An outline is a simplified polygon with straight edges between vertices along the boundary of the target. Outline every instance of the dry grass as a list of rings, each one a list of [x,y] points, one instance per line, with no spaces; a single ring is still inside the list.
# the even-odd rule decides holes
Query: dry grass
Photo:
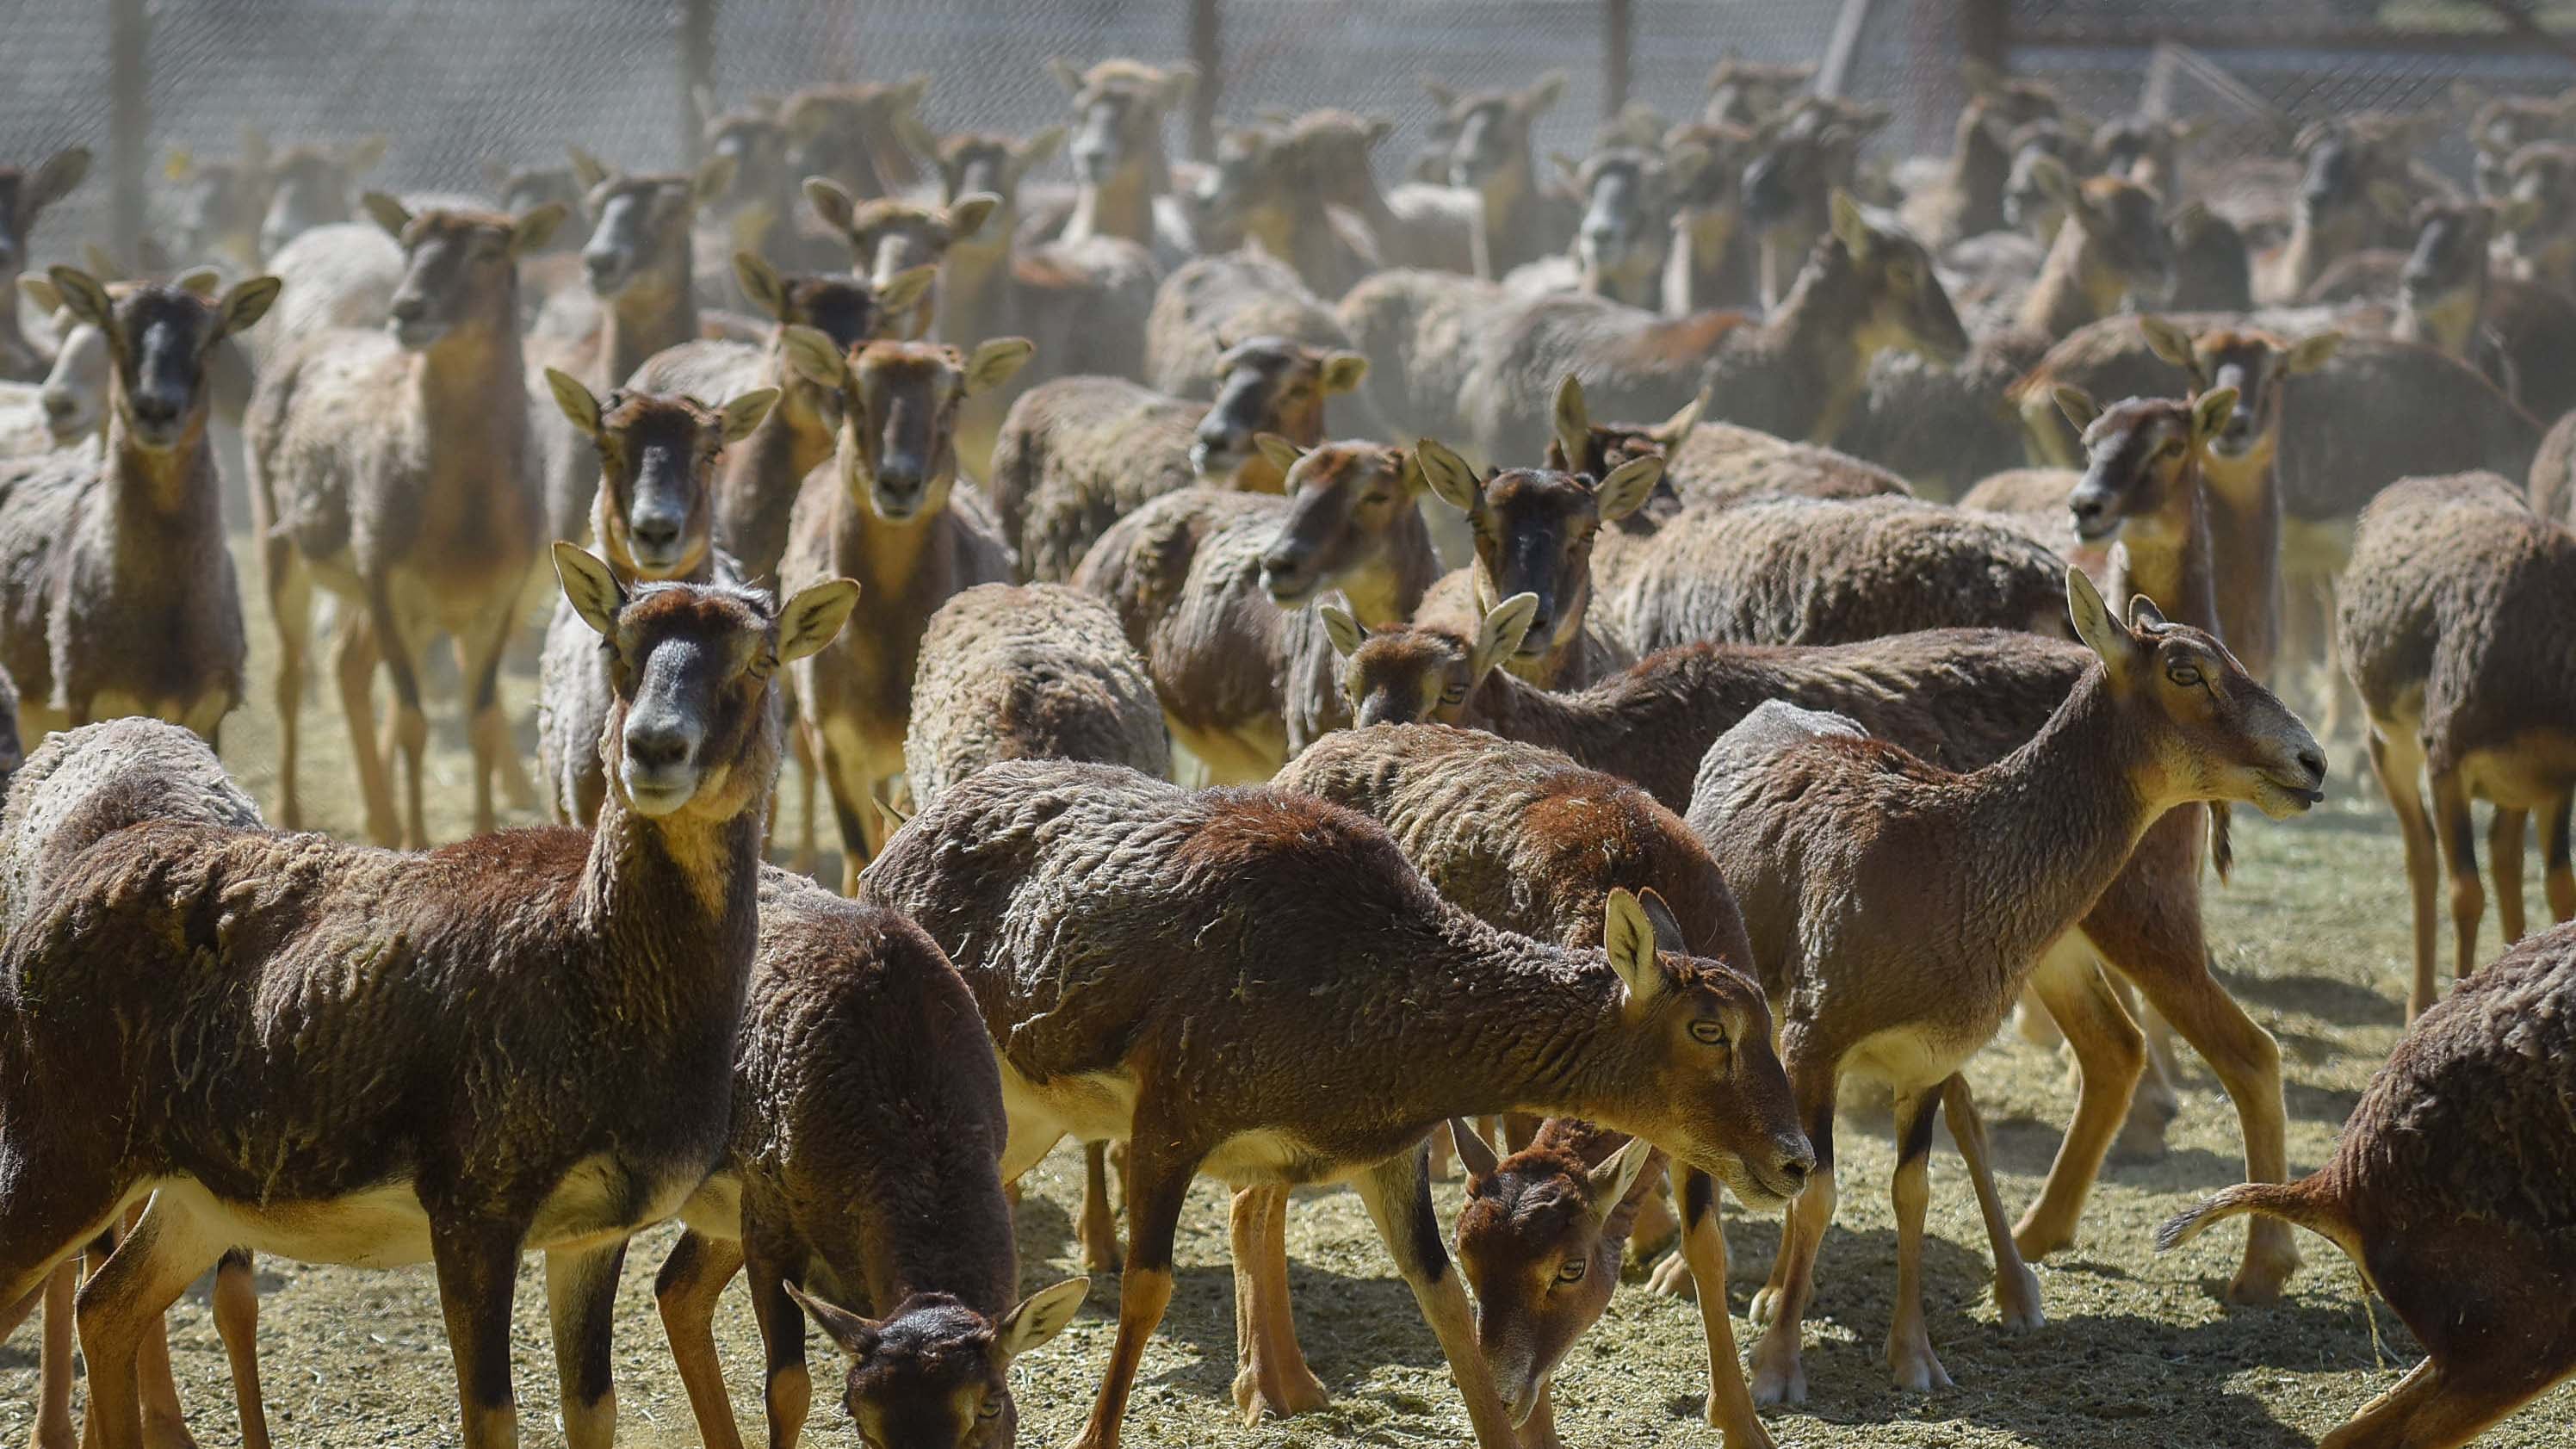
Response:
[[[2215,1301],[2240,1240],[2232,1229],[2163,1260],[2148,1245],[2156,1221],[2239,1175],[2234,1115],[2212,1076],[2189,1060],[2169,1155],[2155,1163],[2114,1163],[2093,1199],[2080,1248],[2039,1266],[2050,1324],[2013,1337],[1994,1327],[1986,1249],[1955,1155],[1938,1154],[1927,1272],[1931,1333],[1959,1388],[1928,1398],[1893,1392],[1878,1364],[1894,1271],[1885,1112],[1843,1125],[1843,1211],[1825,1246],[1808,1354],[1812,1408],[1771,1419],[1782,1442],[1801,1445],[2266,1446],[2307,1443],[2392,1383],[2415,1350],[2383,1307],[2374,1333],[2353,1272],[2330,1247],[2307,1239],[2308,1266],[2280,1305],[2239,1311]],[[1231,1415],[1232,1317],[1220,1190],[1202,1182],[1182,1223],[1179,1293],[1144,1365],[1127,1435],[1137,1445],[1240,1446],[1461,1443],[1469,1433],[1430,1336],[1348,1192],[1302,1194],[1292,1217],[1294,1280],[1303,1341],[1336,1402],[1322,1415],[1245,1430]],[[2383,808],[2347,799],[2287,827],[2242,820],[2237,884],[2214,894],[2212,931],[2224,980],[2284,1046],[2295,1167],[2313,1168],[2398,1030],[2406,947],[2397,840]],[[428,1269],[380,1273],[262,1263],[268,1401],[280,1442],[312,1448],[455,1441],[455,1395]],[[1560,1430],[1571,1446],[1716,1445],[1696,1414],[1705,1379],[1696,1310],[1629,1285],[1559,1375]],[[2018,1205],[2035,1196],[2070,1100],[2056,1056],[2006,1036],[1977,1060],[1972,1075],[1993,1125],[2005,1192]],[[630,1259],[616,1359],[623,1443],[653,1447],[699,1443],[653,1315],[649,1283],[674,1233],[647,1233]],[[1027,1443],[1058,1443],[1078,1425],[1108,1351],[1116,1292],[1104,1282],[1075,1326],[1015,1373]],[[1037,1172],[1019,1227],[1026,1285],[1078,1271],[1070,1243],[1080,1159],[1061,1152]],[[175,1311],[172,1332],[182,1390],[204,1443],[234,1444],[227,1377],[201,1293]],[[519,1390],[531,1442],[560,1442],[538,1269],[530,1263],[518,1303]],[[319,825],[356,826],[336,708],[308,707],[308,809]],[[737,1291],[718,1321],[740,1420],[754,1443],[761,1436],[758,1339]],[[261,702],[227,727],[226,757],[265,804],[273,799],[274,716]],[[0,1348],[0,1442],[24,1443],[32,1424],[33,1329]],[[465,754],[452,726],[438,720],[432,828],[451,839],[466,827]],[[2576,1390],[2564,1389],[2486,1437],[2491,1446],[2565,1445]],[[1776,1222],[1730,1217],[1737,1314],[1768,1266]],[[855,1443],[836,1396],[829,1346],[816,1337],[818,1443]],[[263,607],[253,604],[255,694],[264,701],[271,657]],[[534,682],[523,670],[508,679],[510,705],[525,713]],[[2358,761],[2345,751],[2336,772],[2348,782]]]

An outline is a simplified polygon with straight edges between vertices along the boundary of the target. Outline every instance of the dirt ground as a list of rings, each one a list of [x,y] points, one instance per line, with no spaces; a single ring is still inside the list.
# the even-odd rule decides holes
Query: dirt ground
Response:
[[[1843,1207],[1821,1256],[1819,1301],[1807,1333],[1811,1406],[1768,1420],[1790,1445],[2266,1446],[2306,1444],[2393,1383],[2417,1352],[2391,1314],[2365,1306],[2354,1272],[2328,1244],[2304,1238],[2307,1266],[2278,1306],[2231,1310],[2216,1300],[2242,1239],[2232,1228],[2163,1259],[2150,1250],[2153,1225],[2241,1172],[2234,1115],[2215,1078],[2187,1057],[2181,1114],[2162,1161],[2113,1163],[2091,1202],[2080,1247],[2039,1265],[2049,1324],[2023,1336],[1996,1328],[1986,1244],[1956,1155],[1936,1153],[1926,1299],[1933,1339],[1958,1388],[1926,1398],[1892,1390],[1879,1364],[1894,1273],[1886,1112],[1848,1118],[1839,1136]],[[2334,799],[2309,819],[2277,826],[2240,811],[2236,883],[2212,893],[2211,930],[2224,982],[2284,1047],[2294,1169],[2318,1165],[2402,1019],[2406,924],[2398,840],[2384,807],[2353,789],[2358,751],[2336,751]],[[1313,1417],[1242,1428],[1231,1411],[1232,1323],[1221,1189],[1201,1183],[1182,1225],[1178,1294],[1145,1362],[1126,1432],[1134,1445],[1283,1446],[1458,1444],[1471,1437],[1433,1340],[1349,1192],[1302,1193],[1291,1218],[1294,1296],[1304,1346],[1336,1401]],[[262,1337],[271,1419],[280,1443],[310,1449],[456,1443],[455,1393],[429,1269],[382,1273],[262,1261]],[[1718,1444],[1698,1417],[1705,1362],[1695,1308],[1651,1295],[1632,1272],[1602,1324],[1574,1349],[1558,1378],[1559,1429],[1574,1447]],[[2007,1034],[1973,1064],[2009,1200],[2035,1197],[2071,1101],[2058,1057]],[[629,1256],[616,1357],[622,1444],[683,1447],[700,1443],[653,1313],[649,1283],[676,1233],[648,1232]],[[1059,1443],[1081,1423],[1114,1329],[1115,1280],[1103,1280],[1074,1326],[1015,1370],[1025,1443]],[[237,1444],[226,1372],[200,1286],[173,1313],[174,1357],[196,1435],[207,1446]],[[1035,1174],[1018,1229],[1025,1287],[1080,1271],[1071,1232],[1081,1161],[1062,1150]],[[255,702],[226,726],[227,761],[266,806],[273,805],[276,718],[267,701],[274,654],[265,606],[249,586]],[[516,1336],[521,1422],[531,1444],[561,1443],[539,1272],[533,1260],[521,1279]],[[313,824],[354,831],[358,816],[336,704],[307,704],[306,808]],[[434,707],[433,834],[456,839],[468,826],[467,759],[450,712]],[[761,1442],[758,1338],[737,1288],[718,1319],[739,1422]],[[36,1353],[32,1325],[0,1350],[0,1443],[25,1443],[32,1425]],[[2576,1443],[2576,1388],[2563,1387],[2481,1441],[2498,1448]],[[1767,1268],[1779,1225],[1729,1206],[1737,1321]],[[853,1444],[829,1345],[817,1336],[815,1443]],[[524,666],[507,679],[509,704],[526,717],[535,683]],[[1439,1192],[1445,1216],[1458,1202],[1453,1182]]]

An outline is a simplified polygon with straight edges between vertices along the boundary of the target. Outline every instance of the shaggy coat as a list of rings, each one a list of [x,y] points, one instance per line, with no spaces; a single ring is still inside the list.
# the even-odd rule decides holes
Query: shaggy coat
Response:
[[[953,596],[932,618],[923,636],[905,747],[906,774],[916,802],[927,806],[950,787],[997,760],[1062,759],[1119,764],[1159,778],[1171,772],[1161,709],[1143,663],[1122,632],[1117,619],[1100,601],[1063,586],[986,584]]]
[[[1210,399],[1223,374],[1218,362],[1236,343],[1258,336],[1278,337],[1308,347],[1330,351],[1351,351],[1351,342],[1332,306],[1315,296],[1288,266],[1258,251],[1242,250],[1192,259],[1161,282],[1147,323],[1143,383],[1171,397]]]

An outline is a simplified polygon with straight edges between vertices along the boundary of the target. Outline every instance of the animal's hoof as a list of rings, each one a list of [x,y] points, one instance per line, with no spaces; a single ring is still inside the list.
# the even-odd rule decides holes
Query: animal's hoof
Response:
[[[1290,1417],[1318,1411],[1330,1405],[1330,1393],[1303,1364],[1292,1371],[1274,1371],[1256,1362],[1240,1369],[1233,1385],[1234,1399],[1246,1427],[1256,1427],[1265,1416]]]
[[[2076,1238],[2071,1228],[2027,1218],[2015,1230],[2013,1242],[2025,1260],[2038,1260],[2073,1246]]]
[[[143,1442],[146,1449],[197,1449],[197,1444],[184,1423],[171,1419],[147,1414],[143,1427]]]
[[[1799,1406],[1807,1401],[1807,1387],[1800,1358],[1794,1350],[1783,1354],[1758,1352],[1750,1388],[1752,1399],[1757,1407]]]
[[[1749,1306],[1748,1317],[1755,1325],[1768,1325],[1776,1318],[1783,1291],[1776,1286],[1767,1285],[1755,1294]]]
[[[2169,1153],[2168,1130],[2176,1112],[2155,1110],[2142,1096],[2125,1121],[2113,1144],[2110,1154],[2111,1161],[2123,1163],[2162,1161]]]
[[[2273,1247],[2252,1240],[2240,1269],[2227,1290],[2227,1302],[2246,1305],[2270,1304],[2281,1298],[2288,1282],[2303,1262],[2294,1247],[2285,1242]]]
[[[1996,1286],[1996,1299],[2001,1327],[2008,1332],[2025,1332],[2045,1325],[2040,1286],[2035,1273],[2025,1265],[2017,1265],[2017,1271],[2009,1271],[1999,1276]]]
[[[1743,1416],[1741,1422],[1727,1422],[1713,1394],[1707,1404],[1705,1415],[1707,1423],[1721,1431],[1723,1449],[1776,1449],[1775,1441],[1758,1419],[1749,1414]]]
[[[1889,1352],[1889,1362],[1894,1384],[1899,1389],[1919,1393],[1929,1393],[1955,1386],[1927,1342],[1898,1345],[1892,1341]]]
[[[1649,1290],[1659,1295],[1688,1301],[1696,1298],[1697,1288],[1696,1280],[1687,1263],[1678,1252],[1659,1261],[1649,1274],[1647,1280]]]

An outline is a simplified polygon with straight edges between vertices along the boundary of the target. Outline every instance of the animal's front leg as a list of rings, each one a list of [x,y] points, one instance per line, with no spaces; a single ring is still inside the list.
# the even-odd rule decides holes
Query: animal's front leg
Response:
[[[1475,1338],[1475,1318],[1462,1280],[1447,1257],[1429,1195],[1427,1142],[1365,1171],[1355,1184],[1376,1227],[1442,1347],[1465,1403],[1481,1449],[1515,1449],[1517,1435]]]
[[[711,1327],[718,1296],[745,1261],[741,1243],[692,1231],[685,1232],[658,1275],[655,1287],[657,1306],[674,1359],[706,1449],[742,1449]]]
[[[547,1253],[547,1289],[566,1440],[575,1449],[608,1449],[614,1438],[616,1408],[612,1359],[615,1294],[627,1242],[621,1239],[608,1246],[575,1252],[560,1251]]]
[[[525,1225],[517,1221],[473,1218],[432,1223],[432,1250],[444,1318],[456,1372],[466,1449],[516,1449],[519,1442],[510,1361],[510,1327],[517,1261]]]

